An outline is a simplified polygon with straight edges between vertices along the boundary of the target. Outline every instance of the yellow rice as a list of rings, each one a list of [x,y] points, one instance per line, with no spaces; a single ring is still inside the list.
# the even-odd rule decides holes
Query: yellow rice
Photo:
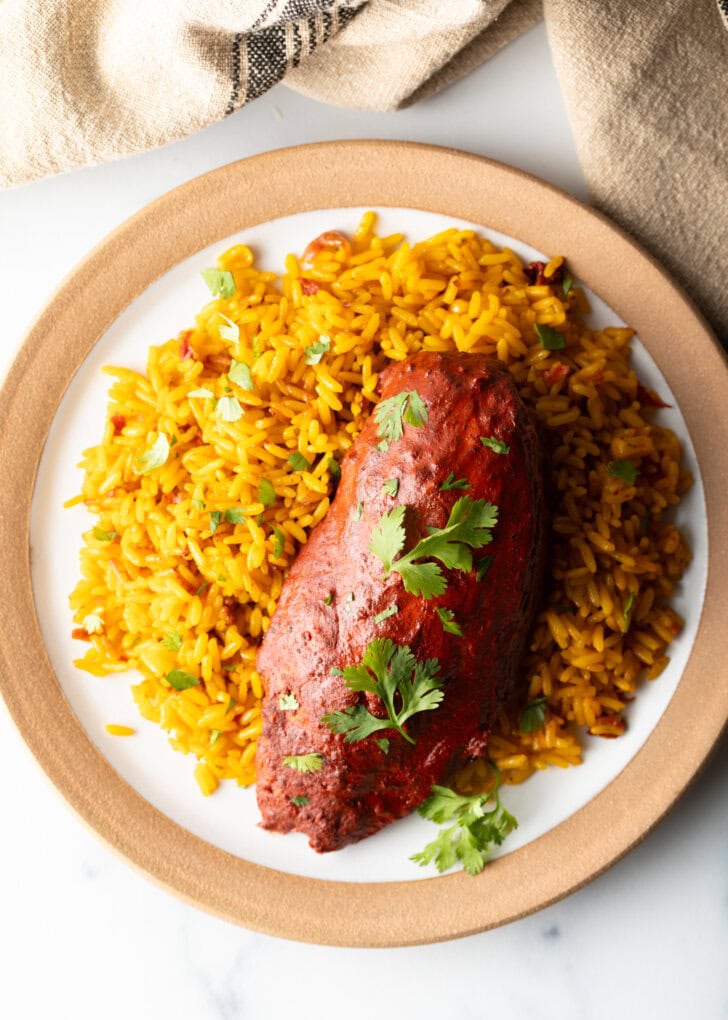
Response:
[[[134,669],[143,676],[133,690],[140,713],[166,729],[173,747],[198,758],[194,777],[206,796],[226,777],[252,784],[262,689],[254,659],[293,557],[326,512],[333,492],[331,457],[341,459],[376,401],[378,376],[385,365],[422,350],[484,352],[506,365],[547,436],[554,501],[550,540],[551,574],[524,665],[529,700],[547,698],[545,726],[532,733],[521,732],[517,715],[503,715],[490,741],[490,756],[510,783],[523,780],[536,769],[580,763],[583,733],[616,738],[625,728],[624,712],[644,675],[655,679],[667,664],[667,647],[683,623],[667,602],[689,559],[686,542],[665,515],[690,485],[675,434],[655,424],[629,363],[631,330],[623,328],[590,329],[583,322],[589,307],[581,289],[531,283],[518,256],[467,230],[450,229],[412,247],[399,235],[376,237],[374,214],[365,214],[351,242],[322,247],[305,263],[289,254],[281,278],[255,267],[252,251],[240,244],[222,254],[218,268],[234,273],[236,292],[206,305],[191,330],[149,351],[146,375],[113,367],[108,417],[101,442],[84,453],[81,500],[96,518],[81,551],[81,577],[70,599],[77,631],[89,646],[77,665],[97,676]],[[172,444],[166,464],[141,474],[139,460],[162,432]],[[536,323],[558,328],[567,338],[566,350],[546,351],[535,334]],[[629,458],[641,471],[632,485],[608,474],[609,462]],[[235,423],[219,419],[216,400],[236,396],[243,413]],[[226,378],[232,359],[250,366],[252,392]],[[195,685],[177,691],[164,677],[174,669],[191,675]],[[307,364],[304,351],[324,338],[331,346],[317,364]],[[258,492],[263,478],[272,484],[276,500],[267,507]],[[311,467],[295,470],[287,458],[298,451]],[[546,264],[546,277],[563,270],[561,255]],[[187,396],[201,387],[216,399]]]

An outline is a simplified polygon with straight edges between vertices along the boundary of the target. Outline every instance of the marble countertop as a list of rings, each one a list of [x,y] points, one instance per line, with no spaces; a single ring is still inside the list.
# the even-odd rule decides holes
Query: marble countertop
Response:
[[[532,916],[491,932],[440,945],[384,950],[340,949],[293,943],[235,928],[161,891],[102,845],[60,798],[36,764],[0,702],[0,867],[5,878],[0,913],[0,1016],[36,1020],[116,1020],[153,1017],[180,1020],[230,1020],[234,1018],[323,1017],[416,1016],[420,1020],[497,1015],[565,1020],[699,1016],[704,1020],[728,1016],[728,742],[725,738],[704,770],[667,818],[628,856],[582,890]],[[370,114],[324,107],[279,86],[256,103],[190,139],[132,159],[69,174],[0,195],[0,282],[5,324],[0,351],[0,376],[5,372],[26,331],[60,280],[111,229],[163,192],[217,166],[262,151],[315,140],[374,137],[430,142],[490,156],[532,172],[580,198],[588,197],[542,26],[536,27],[468,78],[435,98],[397,114]]]

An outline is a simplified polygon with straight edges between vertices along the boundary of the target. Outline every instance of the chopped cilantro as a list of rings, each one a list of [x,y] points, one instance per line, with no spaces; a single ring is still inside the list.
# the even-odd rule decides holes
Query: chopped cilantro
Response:
[[[332,605],[333,599],[333,594],[334,593],[330,592],[325,596],[324,600],[324,604],[328,606]]]
[[[437,823],[454,822],[451,826],[440,831],[437,837],[420,852],[413,855],[410,859],[423,866],[432,863],[439,872],[445,871],[459,861],[470,875],[478,874],[485,865],[488,853],[493,845],[501,845],[503,841],[517,826],[517,821],[502,805],[498,793],[500,782],[499,777],[496,787],[487,793],[463,796],[450,789],[433,785],[431,796],[425,800],[418,810],[422,816]],[[494,806],[487,810],[490,803]]]
[[[381,623],[385,620],[399,612],[399,608],[395,603],[386,609],[377,614],[373,619],[373,623],[377,625]]]
[[[628,630],[631,622],[631,615],[635,599],[634,593],[630,593],[625,605],[623,616],[626,630]]]
[[[282,530],[275,526],[273,526],[273,532],[275,539],[273,552],[274,558],[278,559],[282,556],[285,546],[285,535]]]
[[[456,621],[454,613],[451,609],[438,607],[436,611],[441,621],[444,632],[462,636],[462,629]]]
[[[634,484],[639,471],[635,464],[629,459],[617,459],[609,463],[608,468],[608,475],[619,479],[630,485]]]
[[[309,797],[302,795],[298,795],[292,797],[290,801],[291,804],[298,807],[302,807],[309,804]]]
[[[375,738],[374,743],[382,750],[385,755],[387,755],[389,751],[390,743],[389,739],[385,738]]]
[[[493,555],[487,555],[481,558],[476,566],[476,581],[481,582],[488,572],[493,560]]]
[[[290,692],[285,693],[280,695],[279,702],[279,709],[283,711],[293,711],[299,708],[299,703],[294,694]]]
[[[353,518],[355,521],[359,521],[361,519],[363,512],[363,502],[359,501],[354,511]]]
[[[322,334],[318,342],[304,349],[304,360],[306,364],[311,365],[319,364],[324,354],[330,351],[331,341],[329,336]]]
[[[144,474],[156,469],[164,465],[168,458],[170,449],[168,437],[165,434],[160,432],[152,447],[140,456],[136,461],[138,474]]]
[[[411,551],[394,559],[403,549],[406,537],[403,522],[406,506],[401,504],[382,516],[378,525],[372,531],[369,549],[384,563],[385,577],[394,570],[401,575],[406,592],[428,598],[444,594],[447,584],[441,569],[430,557],[439,560],[445,567],[467,571],[472,569],[472,549],[481,547],[491,542],[493,528],[497,521],[498,510],[496,506],[481,499],[473,502],[469,496],[463,496],[454,504],[445,528],[431,528],[428,536],[418,542]],[[430,561],[421,563],[414,562],[425,559]]]
[[[382,489],[384,493],[392,497],[396,497],[398,493],[400,483],[398,478],[393,478],[385,481],[382,486]]]
[[[182,691],[200,684],[200,680],[192,674],[186,671],[179,669],[173,669],[164,676],[172,688],[178,691]]]
[[[563,277],[562,284],[562,290],[564,295],[568,295],[571,290],[573,289],[574,283],[573,277],[569,274],[567,274]]]
[[[191,504],[193,508],[202,511],[206,510],[206,505],[205,501],[197,499],[192,499]]]
[[[246,514],[241,508],[227,508],[224,513],[224,518],[228,523],[235,524],[243,523],[246,519]]]
[[[543,728],[546,716],[547,697],[541,696],[528,703],[522,712],[519,719],[519,728],[522,733],[530,733],[535,732]]]
[[[510,453],[510,446],[501,440],[494,437],[484,437],[480,437],[482,444],[497,453],[503,455]]]
[[[167,649],[173,652],[179,650],[182,644],[182,635],[177,631],[173,631],[166,634],[162,640],[162,642]]]
[[[119,533],[115,531],[108,531],[98,527],[93,527],[93,535],[98,541],[105,542],[110,542],[119,537]]]
[[[240,419],[243,414],[243,410],[236,396],[223,396],[218,402],[215,413],[217,418],[223,421],[231,423]]]
[[[209,513],[210,525],[210,533],[213,534],[215,533],[221,521],[222,517],[222,511],[213,511]]]
[[[329,457],[327,464],[327,468],[330,478],[333,483],[338,483],[341,477],[341,468],[339,462],[333,457]]]
[[[225,315],[220,315],[225,322],[225,325],[218,325],[218,332],[221,338],[237,343],[239,341],[240,333],[239,326]]]
[[[321,720],[332,732],[345,735],[345,742],[356,742],[382,729],[394,729],[412,745],[416,742],[403,728],[406,721],[419,712],[436,709],[444,698],[443,679],[439,677],[440,663],[435,658],[421,662],[416,659],[409,646],[400,646],[388,639],[375,638],[369,644],[359,665],[345,667],[342,674],[349,690],[374,693],[380,698],[387,713],[387,718],[374,717],[362,703],[324,715]]]
[[[311,463],[297,450],[288,457],[288,461],[295,471],[310,471],[311,467]]]
[[[233,360],[230,368],[228,372],[228,377],[234,384],[247,391],[254,391],[254,386],[250,368],[246,363]]]
[[[195,595],[199,596],[205,592],[209,587],[210,581],[204,581],[198,588],[195,592]]]
[[[446,479],[439,487],[440,491],[462,490],[471,489],[471,484],[465,479],[455,479],[454,473],[451,471]]]
[[[269,508],[275,502],[276,494],[274,486],[267,478],[262,478],[258,486],[257,497],[260,503]]]
[[[323,764],[323,759],[321,754],[317,753],[308,753],[310,754],[283,756],[283,765],[291,768],[303,773],[311,773],[322,770]]]
[[[223,271],[216,269],[209,268],[201,271],[202,276],[213,296],[218,296],[222,298],[227,298],[232,296],[235,292],[235,281],[232,273],[228,271]]]
[[[535,329],[539,342],[544,349],[552,351],[557,350],[563,350],[566,346],[566,338],[562,333],[548,325],[536,324]]]
[[[221,731],[217,729],[210,730],[209,746],[213,746],[221,735]]]
[[[424,402],[417,391],[403,391],[380,402],[375,409],[373,416],[378,425],[378,434],[381,441],[376,448],[380,450],[386,450],[391,442],[401,439],[404,433],[404,423],[418,427],[422,426],[430,419]]]

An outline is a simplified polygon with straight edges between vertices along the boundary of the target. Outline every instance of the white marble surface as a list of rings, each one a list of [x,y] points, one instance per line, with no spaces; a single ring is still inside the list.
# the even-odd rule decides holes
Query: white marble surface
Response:
[[[352,1017],[480,1018],[494,1014],[565,1020],[699,1016],[704,1020],[728,1016],[728,743],[725,739],[704,771],[667,819],[630,855],[581,891],[562,902],[504,928],[448,944],[389,950],[336,949],[291,943],[239,929],[211,917],[157,889],[111,853],[77,819],[46,780],[0,704],[0,869],[4,878],[0,914],[0,1017],[40,1020],[117,1020],[146,1017],[204,1020],[299,1017]],[[0,345],[0,375],[4,373],[31,322],[63,275],[108,231],[161,193],[215,166],[268,149],[319,139],[385,137],[450,145],[500,159],[537,174],[579,197],[587,197],[542,25],[534,29],[470,77],[434,99],[397,115],[376,115],[326,108],[279,88],[222,123],[166,149],[107,166],[80,171],[0,195],[0,293],[5,327]]]

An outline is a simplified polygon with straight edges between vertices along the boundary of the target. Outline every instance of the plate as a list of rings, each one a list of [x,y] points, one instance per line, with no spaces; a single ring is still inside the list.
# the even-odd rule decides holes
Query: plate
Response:
[[[634,845],[664,814],[707,757],[728,715],[728,682],[713,667],[728,654],[720,603],[726,591],[727,524],[719,519],[728,461],[714,427],[728,402],[728,372],[704,322],[661,270],[620,231],[589,209],[547,185],[510,168],[462,153],[400,143],[358,142],[316,145],[266,154],[207,174],[153,203],[103,242],[70,276],[38,321],[7,378],[0,413],[0,463],[6,487],[0,499],[0,563],[6,583],[0,632],[3,695],[32,751],[65,797],[104,839],[149,875],[185,898],[234,922],[286,937],[338,945],[397,945],[435,941],[493,927],[544,906],[591,879]],[[567,254],[573,273],[639,332],[640,373],[664,394],[668,386],[683,415],[677,429],[702,476],[684,510],[695,557],[682,595],[688,626],[675,651],[672,669],[638,699],[627,738],[593,748],[583,768],[534,778],[507,800],[522,824],[512,850],[495,860],[475,879],[461,873],[427,878],[406,859],[423,841],[413,830],[424,822],[414,817],[336,855],[314,856],[301,836],[276,837],[256,830],[254,796],[231,785],[208,802],[199,797],[191,781],[191,761],[170,751],[160,730],[141,727],[140,742],[106,739],[102,728],[130,703],[126,678],[97,681],[72,669],[66,594],[75,581],[78,525],[61,516],[60,502],[78,489],[73,463],[101,429],[105,387],[97,382],[100,364],[138,362],[145,347],[185,328],[206,296],[190,281],[240,230],[261,255],[259,264],[279,269],[283,253],[327,228],[353,226],[362,207],[381,209],[384,226],[420,239],[449,222],[475,223],[499,244],[504,234],[525,253]]]

